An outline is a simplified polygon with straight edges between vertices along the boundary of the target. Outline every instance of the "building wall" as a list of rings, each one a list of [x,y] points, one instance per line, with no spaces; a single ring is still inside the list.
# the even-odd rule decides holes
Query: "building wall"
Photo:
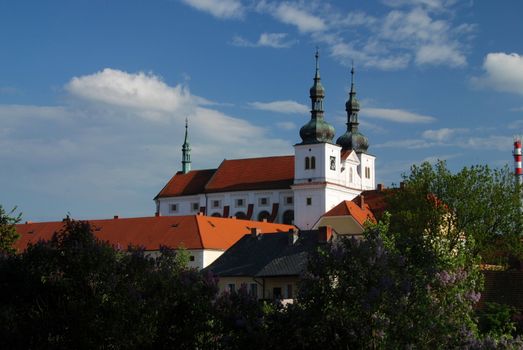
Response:
[[[234,289],[237,291],[242,285],[242,284],[246,286],[248,291],[252,291],[251,286],[253,284],[257,285],[256,290],[256,295],[258,299],[276,299],[274,294],[275,288],[280,288],[282,294],[280,299],[294,299],[298,290],[298,286],[299,280],[298,276],[278,277],[259,278],[247,277],[220,277],[218,284],[220,292],[226,292],[230,291],[230,285],[234,285]]]
[[[287,197],[293,197],[293,193],[291,189],[277,189],[266,191],[242,191],[215,193],[192,196],[184,196],[164,198],[157,199],[160,215],[167,216],[193,215],[198,213],[200,207],[205,207],[207,216],[218,215],[222,216],[224,211],[224,206],[229,206],[229,216],[235,216],[236,213],[241,212],[247,214],[249,204],[253,204],[254,209],[251,220],[257,220],[260,213],[265,211],[272,215],[273,203],[279,203],[278,213],[275,222],[283,222],[283,213],[287,210],[294,210],[293,199],[288,204]],[[193,209],[193,203],[198,203],[198,210]],[[266,203],[262,203],[262,198],[266,198]],[[176,205],[176,210],[173,210],[173,205]],[[239,204],[239,199],[243,202]]]

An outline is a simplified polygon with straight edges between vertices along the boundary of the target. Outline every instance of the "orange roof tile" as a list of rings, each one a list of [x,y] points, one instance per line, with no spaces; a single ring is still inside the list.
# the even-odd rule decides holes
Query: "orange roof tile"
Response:
[[[216,169],[209,169],[205,170],[194,170],[187,173],[177,172],[169,181],[155,198],[179,196],[198,194],[204,192],[205,186],[216,171]]]
[[[367,220],[371,220],[373,222],[377,222],[368,204],[364,202],[363,210],[359,205],[352,201],[343,201],[337,205],[322,216],[352,216],[362,227]]]
[[[158,250],[160,246],[168,246],[174,248],[183,247],[187,249],[211,249],[226,250],[244,235],[250,232],[251,228],[260,228],[262,233],[269,233],[287,231],[295,226],[226,218],[220,218],[195,215],[189,216],[172,216],[156,217],[124,218],[101,220],[89,220],[95,236],[115,246],[119,246],[125,249],[130,245],[142,246],[147,250]],[[40,240],[49,240],[54,233],[63,228],[64,222],[44,222],[40,223],[16,224],[17,231],[22,237],[15,243],[15,248],[22,250],[26,249],[29,243],[35,243]]]
[[[228,160],[224,160],[205,187],[206,192],[216,192],[284,188],[290,188],[294,180],[294,156],[275,156],[269,157]]]

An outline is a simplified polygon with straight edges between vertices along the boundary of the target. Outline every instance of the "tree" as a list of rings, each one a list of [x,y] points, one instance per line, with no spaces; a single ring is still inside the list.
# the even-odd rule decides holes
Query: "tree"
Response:
[[[510,256],[523,257],[523,252],[521,240],[522,226],[521,203],[522,199],[521,190],[509,168],[491,169],[487,166],[465,167],[454,175],[447,169],[445,162],[440,161],[434,165],[427,163],[412,167],[410,174],[405,176],[403,189],[390,191],[387,199],[391,216],[391,232],[401,232],[411,240],[418,239],[421,232],[432,238],[432,244],[438,244],[440,249],[451,251],[458,249],[466,249],[470,251],[469,258],[474,259],[481,256],[483,262],[500,261],[506,263]],[[406,238],[405,244],[412,243]]]
[[[14,217],[13,215],[16,210],[16,208],[7,213],[4,209],[0,204],[0,254],[11,254],[17,252],[13,245],[19,237],[18,233],[16,231],[16,225],[21,219],[21,213]]]

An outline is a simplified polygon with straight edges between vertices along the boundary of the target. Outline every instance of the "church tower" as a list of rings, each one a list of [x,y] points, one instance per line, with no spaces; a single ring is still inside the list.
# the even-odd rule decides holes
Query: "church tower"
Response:
[[[191,168],[190,150],[191,152],[190,146],[188,142],[188,121],[186,117],[185,124],[185,135],[184,142],[182,146],[182,173],[186,174],[186,173],[190,172]]]
[[[316,61],[316,71],[313,85],[310,89],[311,109],[310,119],[300,130],[300,135],[302,142],[295,145],[295,174],[294,183],[292,187],[294,195],[294,224],[301,229],[311,229],[320,216],[342,200],[333,187],[339,186],[340,162],[340,155],[341,147],[333,142],[335,131],[333,127],[325,121],[324,116],[323,102],[325,95],[325,91],[321,83],[319,67],[319,54],[317,50],[315,57]]]
[[[360,180],[357,186],[361,190],[370,190],[375,189],[375,157],[367,153],[369,146],[368,138],[362,134],[359,130],[358,112],[360,111],[360,106],[356,96],[356,91],[354,81],[354,67],[351,68],[351,86],[348,99],[345,106],[347,117],[347,129],[345,133],[337,139],[336,143],[342,147],[342,152],[354,151],[358,157],[359,163],[357,167],[357,171]]]

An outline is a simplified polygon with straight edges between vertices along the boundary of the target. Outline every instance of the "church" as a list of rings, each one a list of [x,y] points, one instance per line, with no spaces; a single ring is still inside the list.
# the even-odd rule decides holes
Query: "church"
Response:
[[[209,216],[273,222],[294,225],[301,230],[313,229],[322,216],[343,201],[350,201],[365,191],[374,190],[376,186],[375,175],[375,156],[368,153],[369,141],[359,130],[358,114],[360,107],[356,95],[354,80],[354,68],[351,69],[351,87],[345,107],[347,118],[347,130],[334,141],[335,131],[325,118],[323,107],[325,92],[321,82],[319,66],[319,55],[316,51],[316,67],[313,85],[310,89],[311,109],[309,121],[301,127],[299,134],[301,140],[294,145],[294,155],[225,160],[215,169],[191,170],[190,146],[188,140],[188,126],[186,121],[184,142],[182,148],[182,169],[173,176],[154,199],[156,203],[156,214],[162,216],[176,216],[200,214]]]

